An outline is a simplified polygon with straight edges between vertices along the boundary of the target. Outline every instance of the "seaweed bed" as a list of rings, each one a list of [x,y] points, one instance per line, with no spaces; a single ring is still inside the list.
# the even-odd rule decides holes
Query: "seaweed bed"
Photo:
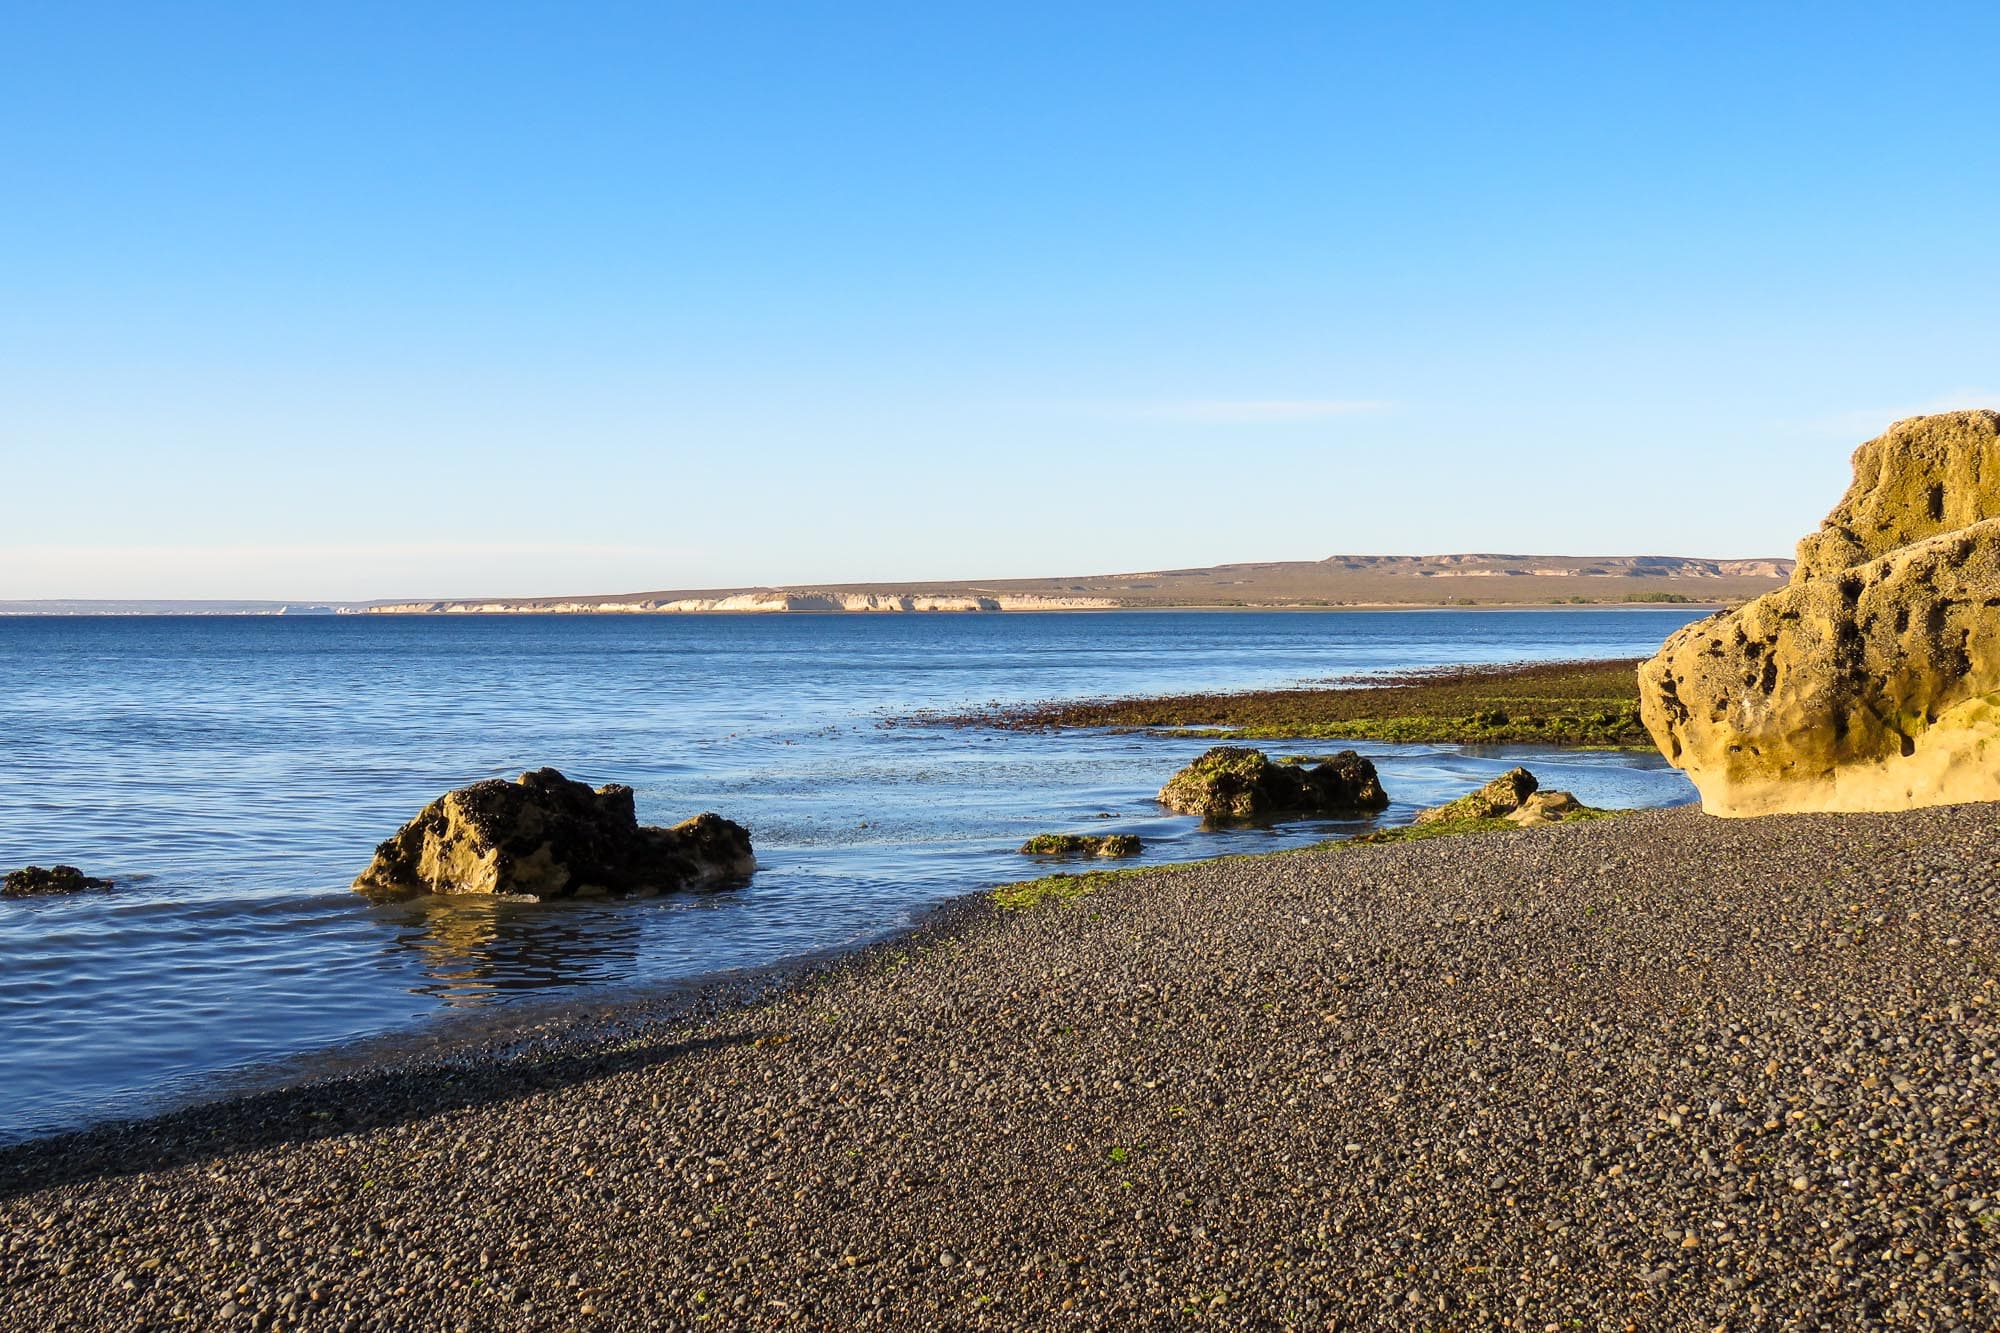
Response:
[[[1060,701],[1022,707],[992,707],[959,714],[922,716],[912,720],[941,725],[997,727],[1012,730],[1054,730],[1074,728],[1169,729],[1184,735],[1242,740],[1309,737],[1394,742],[1484,744],[1520,743],[1599,748],[1653,748],[1639,717],[1635,659],[1451,667],[1341,686],[1140,698]]]

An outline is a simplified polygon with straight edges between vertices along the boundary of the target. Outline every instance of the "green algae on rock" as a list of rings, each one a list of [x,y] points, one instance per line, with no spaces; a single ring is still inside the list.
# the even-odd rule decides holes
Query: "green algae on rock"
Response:
[[[1174,775],[1159,793],[1158,800],[1175,812],[1211,818],[1246,818],[1285,813],[1370,813],[1386,807],[1389,801],[1371,761],[1349,749],[1313,766],[1273,763],[1261,750],[1217,745]]]
[[[1018,850],[1024,855],[1085,855],[1109,859],[1138,855],[1142,849],[1141,841],[1136,835],[1126,834],[1092,835],[1060,834],[1041,834],[1028,839]]]
[[[1412,824],[1418,828],[1439,825],[1465,826],[1464,832],[1477,827],[1526,826],[1601,816],[1606,812],[1584,805],[1570,792],[1540,790],[1537,779],[1525,768],[1515,767],[1489,781],[1477,790],[1445,804],[1419,812]]]
[[[1633,810],[1596,808],[1575,803],[1574,808],[1556,818],[1524,819],[1516,817],[1529,811],[1542,795],[1569,796],[1565,793],[1545,793],[1529,798],[1529,802],[1513,815],[1446,819],[1375,830],[1348,838],[1334,840],[1320,846],[1332,848],[1357,848],[1423,841],[1435,838],[1506,832],[1545,823],[1576,823],[1615,818],[1637,813]]]
[[[1475,791],[1445,804],[1422,811],[1414,819],[1417,824],[1455,820],[1499,818],[1515,811],[1538,789],[1538,781],[1526,768],[1515,767],[1491,780]]]

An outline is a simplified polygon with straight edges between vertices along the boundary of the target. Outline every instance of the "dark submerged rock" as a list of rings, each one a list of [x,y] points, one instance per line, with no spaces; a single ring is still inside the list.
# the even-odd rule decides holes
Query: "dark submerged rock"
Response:
[[[748,873],[755,865],[748,830],[709,812],[670,828],[637,825],[632,788],[615,783],[594,789],[548,767],[523,774],[515,783],[489,779],[444,794],[382,845],[353,888],[376,899],[428,894],[501,894],[535,899],[659,894]]]
[[[31,865],[8,873],[0,884],[0,897],[52,896],[113,887],[112,881],[85,876],[76,866],[62,865],[46,868]]]
[[[1371,761],[1347,749],[1314,766],[1273,763],[1262,751],[1243,747],[1216,746],[1173,776],[1158,794],[1159,801],[1178,813],[1211,817],[1240,818],[1282,813],[1368,813],[1387,807],[1389,801]]]

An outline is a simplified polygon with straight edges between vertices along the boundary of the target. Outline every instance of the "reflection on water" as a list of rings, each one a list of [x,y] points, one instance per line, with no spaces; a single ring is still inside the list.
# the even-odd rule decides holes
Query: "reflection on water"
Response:
[[[223,1070],[406,1028],[444,1011],[503,1004],[521,996],[664,983],[874,938],[946,896],[1047,871],[1013,850],[1034,832],[1129,832],[1145,839],[1147,862],[1273,849],[1358,830],[1352,820],[1213,829],[1163,811],[1151,796],[1206,741],[1093,733],[1045,736],[878,726],[885,716],[1010,700],[1268,685],[1446,663],[1643,654],[1690,616],[1685,611],[692,618],[0,619],[0,865],[65,862],[120,882],[112,893],[0,904],[0,1137],[135,1109]],[[710,808],[751,827],[761,869],[737,890],[622,903],[508,903],[456,897],[373,907],[346,889],[379,840],[446,788],[547,764],[588,781],[632,784],[642,820],[669,823]],[[1687,782],[1655,757],[1363,744],[1395,802],[1383,818],[1396,823],[1518,761],[1597,806],[1657,805],[1689,799]]]
[[[479,1004],[505,991],[619,982],[633,975],[642,937],[638,917],[655,899],[625,903],[532,903],[465,895],[429,897],[386,911],[408,913],[388,941],[389,950],[411,950],[424,979],[411,986],[415,993],[434,996],[453,1009]]]

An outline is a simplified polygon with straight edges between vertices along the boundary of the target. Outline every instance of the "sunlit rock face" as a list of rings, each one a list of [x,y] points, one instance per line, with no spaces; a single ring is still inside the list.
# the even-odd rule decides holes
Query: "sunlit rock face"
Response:
[[[1666,758],[1689,773],[1709,813],[1733,816],[1802,811],[1896,810],[1939,804],[2000,800],[2000,413],[1969,410],[1905,420],[1856,450],[1853,485],[1818,530],[1799,542],[1797,568],[1787,587],[1682,629],[1640,668],[1642,719]]]
[[[1475,791],[1448,803],[1419,812],[1413,822],[1419,824],[1505,817],[1517,812],[1538,790],[1538,781],[1527,768],[1516,767],[1494,778]]]
[[[646,895],[669,892],[748,874],[755,864],[747,829],[713,814],[703,814],[668,829],[637,825],[632,788],[614,784],[594,789],[546,768],[522,774],[516,782],[489,780],[451,791],[433,802],[378,849],[372,863],[355,881],[354,889],[377,899],[434,894],[492,894],[534,899]]]

